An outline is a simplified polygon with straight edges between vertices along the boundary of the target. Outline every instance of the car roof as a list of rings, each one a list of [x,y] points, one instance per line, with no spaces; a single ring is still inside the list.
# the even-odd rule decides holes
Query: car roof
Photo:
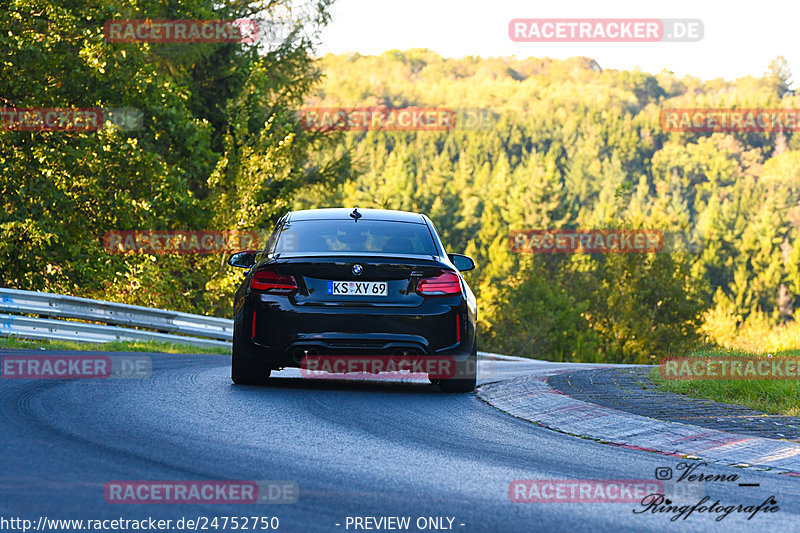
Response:
[[[364,221],[372,220],[387,221],[405,222],[425,224],[425,219],[421,214],[404,211],[377,209],[365,209],[357,209],[362,216],[359,220]],[[325,208],[323,209],[316,209],[293,211],[289,213],[288,220],[294,221],[303,220],[353,220],[350,216],[354,209],[349,208]]]

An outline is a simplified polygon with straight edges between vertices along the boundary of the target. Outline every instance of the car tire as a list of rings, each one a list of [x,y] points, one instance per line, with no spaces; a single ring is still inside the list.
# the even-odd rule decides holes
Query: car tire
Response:
[[[456,362],[455,374],[459,379],[439,379],[439,386],[441,391],[449,393],[463,393],[475,391],[477,378],[477,351],[475,351],[463,362]]]
[[[259,360],[256,352],[251,342],[241,334],[240,328],[234,327],[234,331],[232,347],[232,354],[231,377],[233,383],[237,385],[263,385],[267,383],[270,376],[271,370],[268,363]]]

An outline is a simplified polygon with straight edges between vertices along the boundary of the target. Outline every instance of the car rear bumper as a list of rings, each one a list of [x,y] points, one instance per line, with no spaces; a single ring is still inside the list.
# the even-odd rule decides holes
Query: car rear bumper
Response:
[[[402,355],[420,356],[447,355],[458,361],[464,361],[471,353],[474,336],[474,322],[469,319],[465,302],[460,296],[433,298],[418,307],[312,306],[295,306],[288,298],[251,293],[242,325],[261,357],[268,358],[274,367],[297,367],[307,355],[338,355],[342,356],[381,355],[391,356]]]

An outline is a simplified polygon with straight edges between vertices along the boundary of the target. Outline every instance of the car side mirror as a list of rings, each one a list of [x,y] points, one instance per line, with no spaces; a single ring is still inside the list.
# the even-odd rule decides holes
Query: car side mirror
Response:
[[[447,254],[450,260],[456,268],[458,270],[461,272],[472,270],[476,267],[476,265],[473,259],[465,255],[459,254]]]
[[[254,250],[246,250],[237,252],[231,255],[228,260],[228,265],[235,267],[248,269],[255,265],[257,261],[258,255],[262,252]]]

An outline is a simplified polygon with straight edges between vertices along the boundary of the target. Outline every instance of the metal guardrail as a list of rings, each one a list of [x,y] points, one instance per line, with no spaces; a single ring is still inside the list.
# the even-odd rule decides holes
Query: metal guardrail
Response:
[[[16,336],[20,338],[66,340],[85,342],[138,341],[151,341],[177,343],[208,347],[229,347],[233,332],[233,320],[76,297],[46,293],[0,288],[0,337]],[[58,319],[75,319],[89,322],[78,322]],[[38,315],[38,317],[20,316],[25,315]]]

